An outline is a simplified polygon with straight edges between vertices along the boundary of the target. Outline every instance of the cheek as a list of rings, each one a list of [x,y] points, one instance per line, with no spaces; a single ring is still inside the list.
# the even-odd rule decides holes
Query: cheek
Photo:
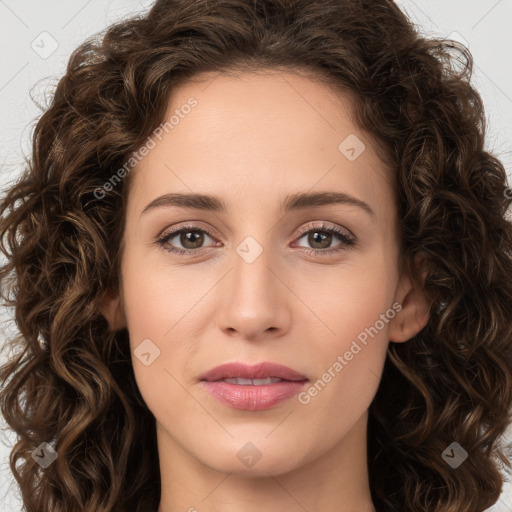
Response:
[[[388,318],[394,313],[388,300],[387,294],[377,292],[372,286],[363,286],[358,290],[370,295],[361,302],[354,296],[344,295],[339,298],[336,305],[328,304],[334,310],[330,316],[329,326],[335,334],[329,333],[321,338],[317,337],[314,346],[309,349],[309,360],[313,362],[315,370],[314,375],[308,386],[297,398],[303,420],[302,424],[305,431],[315,433],[315,439],[322,439],[321,445],[327,448],[348,433],[368,409],[378,389],[388,346],[388,323],[381,319],[381,314]]]
[[[128,255],[123,264],[123,288],[124,310],[132,343],[136,343],[139,338],[152,338],[163,340],[165,336],[195,303],[199,301],[203,292],[198,285],[192,285],[185,269],[177,269],[171,272],[169,268],[156,264],[144,265],[145,257],[137,255],[134,250],[134,254]]]
[[[177,382],[184,384],[184,376],[196,376],[189,371],[190,353],[195,350],[195,340],[200,338],[197,332],[202,299],[207,291],[215,283],[207,276],[203,276],[205,280],[200,280],[184,267],[171,270],[167,267],[155,265],[145,266],[141,263],[145,260],[134,251],[123,260],[123,305],[129,334],[133,368],[138,387],[149,409],[155,412],[165,413],[169,404],[185,404],[191,399]]]
[[[381,261],[363,261],[335,268],[320,267],[309,271],[308,276],[297,281],[298,285],[294,290],[312,312],[310,324],[316,324],[318,338],[327,346],[341,348],[366,329],[372,326],[392,307],[397,283],[397,276],[393,266],[389,266],[383,258]],[[386,335],[389,325],[386,321],[382,326],[380,321],[378,326]]]
[[[316,341],[308,349],[309,360],[315,363],[315,383],[302,395],[301,403],[310,405],[321,415],[330,411],[348,408],[354,420],[368,407],[378,388],[389,342],[388,334],[390,323],[397,313],[393,308],[397,274],[390,258],[382,254],[376,258],[359,261],[355,264],[330,270],[330,275],[325,275],[325,269],[319,269],[317,275],[310,275],[310,284],[316,282],[317,288],[308,287],[306,282],[299,292],[315,315],[310,323],[308,336]]]

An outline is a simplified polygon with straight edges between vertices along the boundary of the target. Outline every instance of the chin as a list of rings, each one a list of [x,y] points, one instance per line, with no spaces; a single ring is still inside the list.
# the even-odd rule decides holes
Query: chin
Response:
[[[204,464],[219,472],[226,473],[267,477],[269,473],[273,475],[284,474],[294,470],[301,465],[301,461],[304,457],[298,456],[296,448],[297,443],[293,443],[289,450],[285,450],[280,440],[276,438],[272,443],[268,440],[239,442],[239,440],[234,440],[233,445],[224,447],[217,445],[217,449],[208,453],[201,453],[199,459]]]

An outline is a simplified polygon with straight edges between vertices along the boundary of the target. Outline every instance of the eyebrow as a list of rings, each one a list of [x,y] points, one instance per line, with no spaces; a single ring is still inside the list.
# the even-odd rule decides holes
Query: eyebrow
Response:
[[[309,208],[335,204],[344,204],[359,207],[374,217],[374,212],[368,204],[348,194],[342,192],[324,191],[311,193],[301,192],[286,196],[281,207],[284,212],[303,210]],[[228,212],[228,206],[222,199],[217,196],[195,193],[186,194],[180,193],[167,193],[156,198],[149,203],[142,211],[141,216],[145,213],[156,208],[175,206],[188,209],[193,209],[223,213]]]

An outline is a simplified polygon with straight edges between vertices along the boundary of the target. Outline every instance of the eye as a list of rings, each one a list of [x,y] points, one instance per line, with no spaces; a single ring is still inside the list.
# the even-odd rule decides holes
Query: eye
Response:
[[[301,229],[299,232],[302,236],[297,240],[307,237],[307,241],[313,248],[305,248],[301,245],[297,245],[304,248],[305,253],[315,255],[327,255],[340,252],[348,249],[356,244],[356,239],[348,230],[344,230],[335,226],[329,226],[322,222],[320,225],[314,226],[309,225]],[[207,230],[203,229],[196,225],[187,225],[167,232],[155,241],[158,245],[168,252],[179,255],[194,256],[203,254],[209,248],[203,246],[205,242],[205,238],[213,239],[213,237]],[[333,248],[329,248],[332,242],[336,238],[342,242]],[[179,243],[182,247],[175,247]],[[210,247],[218,246],[217,243]]]
[[[212,238],[209,233],[205,230],[193,225],[188,226],[184,226],[166,233],[157,240],[157,244],[161,246],[166,251],[180,255],[191,255],[191,253],[194,255],[202,254],[206,248],[201,247],[205,240],[205,234],[207,238]],[[175,247],[176,242],[172,243],[170,242],[177,237],[177,242],[181,244],[183,248]]]
[[[306,248],[306,253],[316,255],[323,255],[335,253],[346,250],[356,244],[356,238],[347,230],[343,230],[335,226],[328,226],[322,222],[320,225],[312,227],[308,226],[300,230],[301,236],[299,240],[307,236],[306,242],[312,246],[312,249]],[[336,238],[342,241],[337,247],[329,248],[332,242]]]

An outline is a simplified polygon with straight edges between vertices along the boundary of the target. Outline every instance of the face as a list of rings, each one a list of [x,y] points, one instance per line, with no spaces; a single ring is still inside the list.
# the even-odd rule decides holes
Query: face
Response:
[[[364,430],[368,407],[377,391],[389,340],[404,341],[423,321],[409,321],[407,315],[413,303],[409,282],[398,273],[398,218],[389,176],[367,136],[350,121],[351,100],[297,73],[248,73],[235,77],[203,75],[175,90],[166,118],[173,116],[172,129],[164,130],[134,170],[127,205],[119,309],[129,333],[136,380],[146,404],[156,418],[159,440],[168,447],[175,445],[203,466],[227,472],[286,473],[343,445],[357,431]],[[302,381],[248,387],[237,384],[205,384],[202,375],[221,364],[237,362],[253,365],[265,362],[281,364],[300,374]],[[178,201],[169,195],[214,195],[219,201]],[[251,468],[241,460],[246,453],[262,457]],[[308,202],[308,195],[327,192],[337,201],[327,201],[325,195]],[[215,396],[214,388],[224,396],[224,401]]]

